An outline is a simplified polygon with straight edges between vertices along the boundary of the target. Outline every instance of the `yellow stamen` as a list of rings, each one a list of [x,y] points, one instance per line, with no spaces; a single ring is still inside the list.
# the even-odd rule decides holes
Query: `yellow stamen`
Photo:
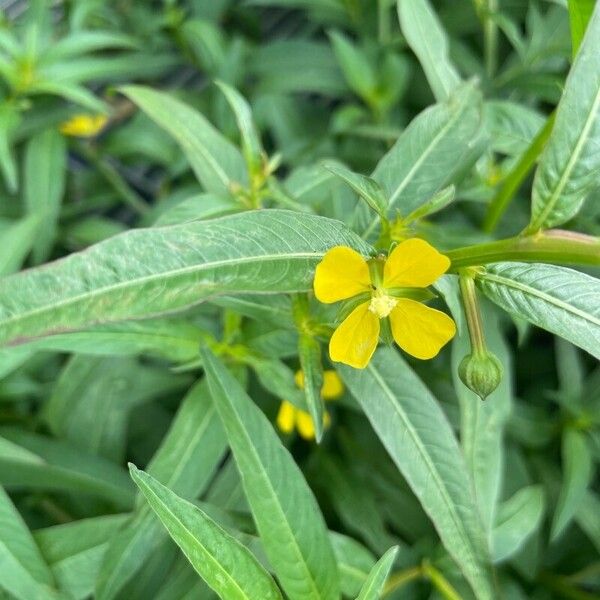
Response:
[[[369,305],[369,311],[373,313],[381,319],[387,317],[395,307],[398,301],[397,299],[386,294],[381,290],[377,290],[374,294]]]

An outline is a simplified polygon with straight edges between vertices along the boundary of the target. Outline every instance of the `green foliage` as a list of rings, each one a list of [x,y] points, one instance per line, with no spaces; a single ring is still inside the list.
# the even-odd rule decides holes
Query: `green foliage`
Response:
[[[270,598],[296,600],[463,600],[597,598],[600,593],[600,235],[600,5],[589,0],[506,2],[491,0],[173,0],[158,2],[7,2],[0,16],[0,598],[8,600],[260,600]],[[433,360],[417,360],[396,346],[386,317],[380,321],[379,347],[364,370],[330,360],[329,340],[344,318],[360,305],[370,320],[400,298],[415,298],[453,318],[458,332]],[[426,241],[451,261],[445,274],[426,289],[382,288],[384,258],[405,240],[416,237]],[[371,283],[337,305],[318,301],[313,283],[317,266],[334,246],[350,247],[367,262]],[[405,268],[406,278],[425,276],[424,264]],[[401,326],[402,335],[419,327],[416,317]],[[421,326],[434,327],[430,311]]]

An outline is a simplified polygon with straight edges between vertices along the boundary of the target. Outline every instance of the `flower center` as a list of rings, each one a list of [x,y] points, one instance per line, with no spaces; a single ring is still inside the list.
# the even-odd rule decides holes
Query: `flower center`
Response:
[[[398,301],[397,299],[388,295],[382,289],[377,289],[373,295],[369,305],[369,310],[380,318],[384,318],[388,316],[396,305]]]

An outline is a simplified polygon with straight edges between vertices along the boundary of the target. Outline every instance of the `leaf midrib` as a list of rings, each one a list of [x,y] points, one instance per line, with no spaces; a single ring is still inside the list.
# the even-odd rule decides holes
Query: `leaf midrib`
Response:
[[[254,600],[247,595],[237,582],[221,564],[213,557],[212,553],[208,551],[205,545],[199,540],[158,496],[141,478],[140,481],[146,489],[166,511],[183,529],[192,540],[197,542],[204,552],[209,558],[212,563],[217,567],[219,571],[225,575],[228,580],[234,584],[235,588],[237,588],[243,597],[249,600]]]
[[[73,296],[64,301],[49,305],[45,305],[16,315],[5,319],[0,319],[0,328],[8,325],[28,318],[35,315],[57,310],[86,299],[105,294],[121,289],[125,289],[161,279],[173,279],[182,275],[199,272],[223,266],[242,264],[250,264],[254,262],[288,260],[299,260],[319,258],[324,254],[313,252],[300,252],[302,253],[279,254],[270,254],[248,257],[238,257],[234,259],[227,259],[205,263],[153,274],[143,277],[139,277],[111,285],[98,288],[89,292]]]
[[[280,522],[284,524],[289,534],[289,538],[292,542],[292,547],[307,575],[306,580],[310,585],[315,598],[322,598],[320,594],[313,577],[295,537],[294,533],[282,508],[278,497],[264,468],[262,468],[262,462],[254,444],[236,409],[230,401],[227,394],[223,393],[223,397],[225,398],[236,418],[236,420],[240,425],[240,429],[243,435],[243,439],[250,450],[249,454],[260,468],[256,470],[255,474],[263,480],[266,484],[276,502],[275,503],[281,517]],[[221,391],[225,392],[225,387],[219,384]],[[220,380],[219,376],[215,377]]]
[[[531,229],[535,231],[542,228],[547,218],[554,209],[568,181],[570,175],[589,138],[589,134],[597,117],[597,113],[600,106],[600,88],[598,88],[590,111],[579,136],[573,152],[570,157],[562,174],[544,208],[538,217],[532,224]]]

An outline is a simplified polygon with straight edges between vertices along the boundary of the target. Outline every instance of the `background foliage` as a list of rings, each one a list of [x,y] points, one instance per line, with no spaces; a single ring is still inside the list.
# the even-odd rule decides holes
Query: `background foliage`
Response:
[[[0,598],[134,600],[249,599],[333,600],[339,598],[589,599],[600,595],[600,491],[595,470],[600,457],[600,200],[600,11],[591,0],[513,2],[509,0],[171,0],[147,2],[5,2],[0,39]],[[336,314],[309,295],[315,266],[330,246],[346,245],[368,255],[382,230],[387,241],[417,234],[450,256],[453,269],[435,287],[459,326],[457,338],[436,359],[424,363],[382,346],[365,371],[329,364],[325,348]],[[456,276],[461,268],[487,265],[474,271],[488,347],[503,365],[503,380],[484,403],[460,381],[457,367],[471,348]],[[276,416],[283,399],[317,417],[327,410],[331,424],[316,430],[320,443],[277,431]],[[323,369],[337,368],[346,388],[342,397],[324,407],[319,392]],[[92,115],[99,126],[75,135],[64,124],[77,115]],[[299,368],[305,373],[304,393],[293,380]]]

